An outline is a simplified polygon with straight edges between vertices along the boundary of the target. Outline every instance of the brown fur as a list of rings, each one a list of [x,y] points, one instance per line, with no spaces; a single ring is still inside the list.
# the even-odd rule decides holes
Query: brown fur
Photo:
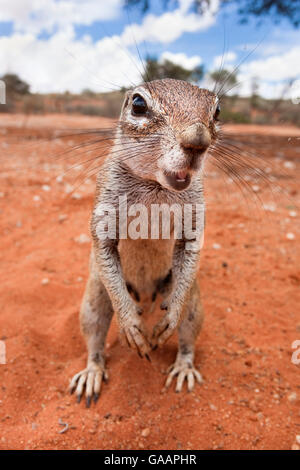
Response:
[[[88,349],[88,367],[72,378],[71,391],[76,391],[79,401],[85,387],[88,407],[92,397],[96,400],[99,396],[102,379],[106,377],[104,350],[105,337],[114,311],[116,315],[121,334],[128,344],[142,356],[148,358],[152,347],[161,346],[178,328],[179,336],[179,347],[177,356],[166,383],[167,387],[177,375],[176,391],[180,391],[186,379],[189,391],[193,388],[195,379],[201,383],[201,375],[194,367],[194,344],[203,322],[203,312],[196,278],[199,262],[201,243],[193,250],[187,248],[186,240],[175,240],[173,232],[170,240],[132,239],[119,239],[119,232],[115,239],[100,240],[96,229],[101,218],[97,211],[99,204],[107,203],[114,206],[119,220],[118,197],[126,194],[128,205],[142,203],[149,208],[151,204],[179,204],[181,208],[185,203],[204,205],[202,171],[206,150],[216,138],[218,130],[214,117],[217,100],[215,94],[185,82],[166,79],[151,82],[140,86],[128,93],[123,106],[114,145],[98,175],[95,204],[91,224],[93,240],[89,278],[81,308],[81,323]],[[155,298],[158,291],[165,297],[162,307],[166,312],[151,334],[147,333],[136,300],[146,296]],[[148,106],[147,117],[134,117],[131,109],[132,99],[137,93],[144,97]],[[173,184],[172,174],[187,169],[191,181],[186,189],[178,190],[176,180]],[[200,225],[204,231],[204,215]]]

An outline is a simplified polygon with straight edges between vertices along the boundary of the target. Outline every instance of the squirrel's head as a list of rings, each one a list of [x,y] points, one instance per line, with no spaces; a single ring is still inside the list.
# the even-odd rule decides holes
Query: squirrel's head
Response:
[[[206,153],[217,137],[218,126],[217,121],[220,110],[217,96],[213,93],[184,81],[171,79],[164,79],[145,83],[127,92],[121,113],[118,131],[118,148],[122,148],[122,158],[126,164],[135,175],[158,182],[164,187],[177,191],[182,191],[189,186],[196,172],[201,171]]]

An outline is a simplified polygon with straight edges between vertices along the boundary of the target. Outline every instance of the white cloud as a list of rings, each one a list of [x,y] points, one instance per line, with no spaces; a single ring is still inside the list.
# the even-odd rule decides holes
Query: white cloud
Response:
[[[236,61],[237,55],[235,52],[230,51],[222,55],[216,56],[213,61],[213,69],[219,69],[221,66],[223,70],[224,69],[232,67],[232,62]]]
[[[188,8],[191,3],[189,0],[182,0],[179,8],[173,11],[169,11],[159,16],[148,14],[140,25],[134,24],[126,27],[121,37],[124,44],[128,46],[145,41],[150,42],[156,42],[165,44],[173,42],[186,32],[195,32],[207,29],[215,23],[215,15],[218,10],[219,4],[219,0],[211,0],[209,6],[202,15],[195,13],[188,13]]]
[[[124,0],[17,0],[0,0],[0,22],[12,20],[14,31],[31,33],[36,35],[44,31],[50,33],[75,25],[89,25],[95,22],[116,18],[124,5]],[[177,9],[158,16],[151,14],[146,15],[141,25],[134,24],[125,28],[123,36],[124,41],[128,45],[145,40],[167,43],[176,39],[184,32],[193,32],[205,29],[215,22],[215,14],[218,10],[219,0],[212,0],[201,16],[194,13],[189,12],[194,0],[179,0],[179,4]]]
[[[299,59],[300,55],[300,46],[295,46],[286,51],[286,52],[261,59],[251,61],[241,66],[240,72],[238,77],[241,82],[240,93],[246,96],[251,93],[251,81],[255,78],[257,79],[259,86],[259,93],[263,96],[269,98],[279,97],[284,89],[288,81],[289,80],[300,76],[300,63]]]
[[[295,91],[287,91],[287,86],[289,81],[300,76],[300,46],[296,45],[289,48],[284,44],[273,42],[265,44],[260,52],[260,58],[243,63],[243,55],[240,59],[241,63],[237,70],[238,86],[233,88],[229,95],[237,92],[242,96],[248,96],[252,94],[252,88],[254,80],[258,85],[257,93],[266,98],[278,98],[284,95],[284,98],[289,99]],[[231,51],[224,55],[222,68],[233,70],[238,64],[236,52]],[[216,56],[213,61],[211,70],[216,70],[222,65],[222,56]],[[207,75],[202,85],[210,88],[211,82]],[[258,44],[249,47],[250,51]],[[266,58],[266,51],[269,53]],[[236,48],[240,50],[241,46]],[[249,52],[248,49],[245,54]]]
[[[184,53],[174,53],[166,51],[161,54],[160,58],[160,62],[163,62],[164,60],[168,60],[172,62],[177,65],[179,65],[188,70],[192,70],[196,67],[202,63],[202,61],[201,57],[196,55],[194,56],[189,57]]]
[[[300,46],[295,46],[284,53],[257,60],[251,61],[241,67],[242,74],[252,75],[264,80],[273,81],[283,80],[300,75]]]
[[[123,0],[60,0],[0,0],[0,21],[12,21],[14,30],[20,32],[28,32],[33,34],[37,34],[43,31],[52,32],[56,29],[63,29],[74,24],[89,25],[96,21],[116,18],[120,12],[123,4]]]
[[[57,33],[47,40],[37,39],[34,35],[17,33],[9,37],[0,37],[0,75],[8,72],[15,73],[30,84],[33,92],[62,92],[68,90],[75,93],[82,91],[82,89],[87,88],[97,91],[107,91],[123,86],[130,86],[141,82],[140,71],[142,67],[139,61],[128,51],[123,49],[118,42],[118,37],[106,38],[93,43],[88,36],[80,40],[75,40],[73,31],[68,30]]]
[[[122,10],[124,0],[0,0],[0,22],[12,20],[14,32],[10,37],[0,36],[0,75],[10,72],[16,73],[30,84],[33,92],[62,92],[66,90],[77,93],[86,87],[96,91],[105,91],[122,86],[130,86],[141,81],[142,66],[139,59],[130,51],[131,47],[144,41],[157,43],[162,45],[171,43],[187,32],[191,33],[205,30],[215,23],[220,0],[211,0],[210,5],[202,16],[190,11],[193,0],[179,0],[177,9],[159,15],[147,14],[140,23],[126,26],[120,36],[106,37],[94,43],[90,35],[76,40],[74,32],[74,25],[89,25],[95,22],[116,18]],[[242,82],[238,90],[243,96],[251,94],[251,81],[255,76],[260,84],[259,93],[266,97],[279,97],[289,79],[300,75],[300,48],[296,40],[298,32],[287,33],[278,29],[278,36],[274,35],[268,44],[262,44],[259,59],[248,60],[239,67],[238,79]],[[184,52],[176,53],[165,51],[160,55],[160,60],[167,59],[188,69],[192,69],[203,62],[199,55],[189,56]],[[237,62],[237,54],[233,51],[228,51],[223,58],[223,67],[231,70]],[[213,58],[212,69],[218,69],[222,62],[222,55]],[[43,31],[50,33],[50,38],[42,39],[37,36]]]
[[[219,0],[213,0],[202,16],[189,12],[193,0],[179,0],[178,8],[158,16],[151,14],[146,15],[140,25],[134,24],[126,27],[120,36],[106,37],[94,43],[89,35],[76,40],[74,29],[75,24],[88,25],[97,20],[102,20],[114,17],[119,13],[123,4],[123,0],[60,0],[0,0],[0,21],[13,21],[14,33],[8,37],[0,37],[0,75],[10,72],[16,73],[30,84],[33,92],[61,92],[68,90],[75,93],[87,88],[97,91],[105,91],[122,86],[130,86],[141,82],[142,63],[128,48],[145,40],[149,42],[169,43],[180,37],[185,32],[193,32],[205,29],[215,22],[215,13],[218,8]],[[188,57],[184,54],[169,54],[169,59],[192,69],[202,61],[199,56]],[[53,35],[44,40],[38,36],[44,30]]]

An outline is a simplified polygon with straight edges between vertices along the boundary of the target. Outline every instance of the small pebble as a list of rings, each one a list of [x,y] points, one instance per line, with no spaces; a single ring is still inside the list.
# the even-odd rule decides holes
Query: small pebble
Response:
[[[300,444],[300,435],[296,435],[296,443],[299,444]]]
[[[82,198],[81,194],[77,193],[73,193],[71,197],[72,197],[72,199],[80,200]]]
[[[289,211],[289,216],[292,217],[296,217],[297,216],[297,212],[293,210]]]
[[[45,184],[46,185],[42,185],[42,190],[46,192],[48,192],[52,189],[51,188],[50,186]]]
[[[276,210],[276,205],[274,204],[264,204],[263,206],[264,210],[272,212],[275,212]]]
[[[33,198],[34,201],[37,202],[41,200],[40,196],[39,195],[35,195]]]
[[[264,418],[264,416],[262,412],[258,412],[256,416],[257,416],[257,420],[260,421],[262,421]]]
[[[65,221],[68,217],[68,216],[64,214],[60,214],[58,218],[59,223],[61,223]]]
[[[72,192],[73,188],[69,183],[67,185],[66,183],[64,190],[66,194],[68,194]]]
[[[297,400],[297,393],[295,392],[291,392],[288,396],[288,398],[287,396],[289,402],[292,403],[296,402]]]
[[[285,161],[283,165],[284,165],[285,168],[289,169],[293,169],[295,168],[295,164],[293,162],[289,161]]]
[[[90,243],[91,240],[89,236],[85,234],[81,234],[81,235],[75,238],[75,242],[79,243],[80,244]]]
[[[212,245],[213,249],[218,250],[221,248],[221,245],[217,243],[215,243]]]
[[[286,238],[289,240],[294,240],[295,238],[295,237],[294,233],[289,232],[289,233],[286,234]]]
[[[48,282],[50,282],[48,278],[43,278],[41,282],[42,285],[46,285],[50,283]]]
[[[150,429],[148,428],[144,428],[146,429],[143,429],[141,433],[142,437],[148,437],[150,433]]]

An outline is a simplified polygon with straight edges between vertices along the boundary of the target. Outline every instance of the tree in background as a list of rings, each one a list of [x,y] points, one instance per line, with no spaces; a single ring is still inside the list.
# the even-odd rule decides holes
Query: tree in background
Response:
[[[199,66],[191,70],[186,69],[183,67],[168,60],[164,60],[163,62],[159,62],[156,57],[147,57],[146,60],[145,70],[143,76],[143,81],[150,81],[156,79],[170,78],[188,81],[198,82],[203,76],[204,70],[203,66]]]
[[[238,8],[238,13],[240,14],[242,22],[247,21],[249,16],[253,16],[260,19],[269,16],[276,24],[282,19],[286,19],[296,28],[300,26],[300,15],[299,0],[220,0],[221,7],[230,4],[237,4]],[[144,14],[151,6],[152,0],[125,0],[125,6],[139,6]],[[197,13],[202,14],[209,4],[211,0],[193,0],[193,8]],[[169,4],[178,5],[178,0],[163,0],[164,7],[167,8]]]
[[[238,11],[241,16],[243,22],[247,22],[248,16],[254,16],[261,19],[268,16],[276,23],[279,23],[282,18],[286,19],[297,29],[300,25],[300,11],[299,0],[226,0],[222,3],[238,3],[239,7]]]
[[[215,84],[215,89],[218,93],[218,91],[222,91],[222,93],[227,93],[225,92],[229,91],[234,88],[238,83],[237,76],[235,72],[233,71],[231,72],[225,69],[221,69],[219,70],[213,71],[209,73],[209,77]]]
[[[256,108],[258,104],[259,96],[259,78],[254,76],[251,80],[251,89],[250,104],[252,108]]]
[[[29,85],[15,74],[8,73],[0,78],[5,84],[5,92],[6,104],[0,105],[0,112],[10,112],[15,110],[16,103],[25,100],[23,99],[30,96],[30,89]]]
[[[6,92],[8,97],[10,96],[21,95],[25,95],[30,93],[30,89],[29,85],[15,74],[9,74],[9,73],[0,78],[3,80],[6,86]]]

